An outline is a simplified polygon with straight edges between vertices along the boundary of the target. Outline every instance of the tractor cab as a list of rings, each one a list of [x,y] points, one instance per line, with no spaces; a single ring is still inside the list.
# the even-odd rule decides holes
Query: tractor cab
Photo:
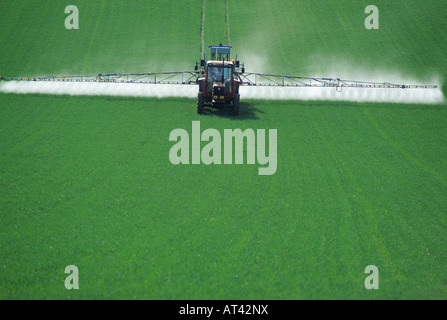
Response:
[[[206,91],[208,94],[212,94],[214,101],[221,101],[225,99],[225,95],[229,96],[232,92],[233,82],[233,62],[208,61],[206,68],[205,76],[206,82]]]
[[[230,63],[224,63],[224,64],[217,62],[213,61],[209,61],[207,65],[207,72],[208,78],[209,78],[215,82],[219,82],[224,83],[228,81],[231,81],[232,77],[232,73],[233,65]]]

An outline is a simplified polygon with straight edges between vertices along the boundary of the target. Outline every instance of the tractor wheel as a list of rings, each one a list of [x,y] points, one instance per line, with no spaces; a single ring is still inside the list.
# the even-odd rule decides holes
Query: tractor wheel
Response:
[[[233,112],[233,114],[237,116],[239,114],[240,102],[240,96],[239,94],[235,94],[233,102],[233,108],[232,106]]]
[[[198,114],[202,114],[204,109],[204,94],[203,92],[199,92],[198,94],[197,107],[197,112]]]

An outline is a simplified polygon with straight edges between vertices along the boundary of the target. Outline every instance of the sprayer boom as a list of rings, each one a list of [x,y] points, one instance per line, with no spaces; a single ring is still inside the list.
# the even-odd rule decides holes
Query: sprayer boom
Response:
[[[340,90],[343,88],[383,88],[392,89],[396,88],[401,89],[436,89],[439,85],[429,84],[401,84],[385,82],[376,82],[356,80],[346,80],[338,78],[322,78],[268,74],[262,73],[253,73],[249,72],[245,73],[235,71],[234,74],[240,81],[240,85],[245,86],[296,87],[332,87]],[[32,77],[1,77],[0,80],[7,81],[45,81],[68,82],[99,82],[122,83],[161,84],[178,84],[195,85],[200,77],[202,72],[196,71],[184,71],[180,72],[167,72],[135,73],[105,74],[74,76],[54,76]]]
[[[0,81],[65,82],[91,82],[114,83],[150,84],[199,85],[197,108],[198,113],[202,113],[205,106],[209,105],[214,107],[227,106],[232,107],[235,114],[239,113],[239,86],[277,87],[301,87],[334,88],[339,92],[346,88],[360,88],[371,89],[375,88],[390,89],[437,89],[439,85],[427,84],[407,84],[384,82],[375,82],[359,80],[344,80],[340,78],[321,78],[245,72],[245,66],[237,58],[231,59],[231,47],[220,44],[209,46],[207,55],[201,56],[200,62],[196,62],[195,71],[134,73],[123,73],[65,76],[50,76],[23,78],[14,78],[0,77]]]

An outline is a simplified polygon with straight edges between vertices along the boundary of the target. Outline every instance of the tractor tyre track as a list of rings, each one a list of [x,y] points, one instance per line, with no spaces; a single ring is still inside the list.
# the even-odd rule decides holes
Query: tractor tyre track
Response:
[[[227,45],[230,46],[231,46],[230,36],[230,32],[229,27],[230,27],[229,16],[229,9],[228,0],[226,0],[225,5],[225,19],[226,27]]]
[[[204,31],[205,13],[205,5],[206,1],[204,0],[202,0],[202,5],[201,18],[200,37],[201,46],[200,53],[201,59],[204,59],[204,46],[205,48],[204,41]]]

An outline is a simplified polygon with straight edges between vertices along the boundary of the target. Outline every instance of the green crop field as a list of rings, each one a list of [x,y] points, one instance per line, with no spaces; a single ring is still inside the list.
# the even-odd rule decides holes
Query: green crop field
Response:
[[[21,94],[0,93],[0,299],[447,299],[447,104],[419,104],[328,101],[248,100],[242,94],[240,116],[234,117],[229,110],[212,110],[198,116],[195,99]],[[116,0],[38,1],[0,1],[0,77],[192,70],[200,58],[202,9],[204,3],[203,38],[205,45],[231,42],[234,52],[250,71],[292,75],[347,76],[358,74],[385,82],[387,74],[427,82],[435,79],[447,95],[447,6],[445,1],[388,0],[364,1],[246,0],[120,1]],[[200,121],[201,129],[277,129],[277,172],[269,176],[258,175],[258,165],[173,165],[169,159],[171,131],[180,127],[191,133],[192,121]],[[380,29],[365,29],[365,7],[372,3],[380,9]],[[72,3],[79,8],[79,30],[66,30],[64,8]],[[79,290],[67,290],[65,267],[73,264],[79,268]],[[366,266],[378,266],[380,289],[365,289]]]

